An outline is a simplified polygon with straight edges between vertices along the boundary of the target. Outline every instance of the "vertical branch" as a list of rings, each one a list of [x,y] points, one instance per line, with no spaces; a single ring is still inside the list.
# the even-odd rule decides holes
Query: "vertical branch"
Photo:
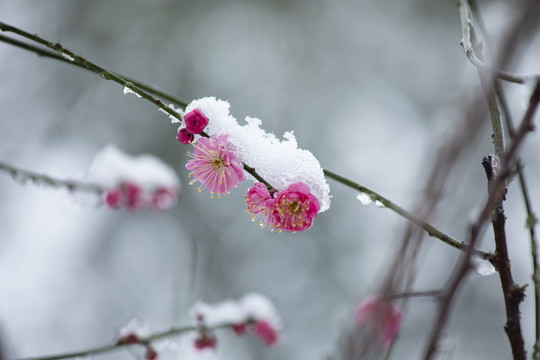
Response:
[[[439,306],[432,330],[424,354],[423,359],[427,360],[433,358],[437,351],[440,338],[450,315],[453,303],[461,286],[465,280],[472,267],[471,262],[472,253],[471,249],[475,246],[486,224],[486,223],[503,194],[504,186],[507,178],[511,172],[512,165],[512,161],[527,133],[533,130],[532,121],[540,100],[540,81],[538,81],[530,99],[529,105],[514,139],[507,151],[503,154],[498,176],[494,178],[490,187],[488,197],[477,218],[470,228],[468,239],[469,247],[465,255],[455,269],[454,274],[445,287]],[[525,351],[523,348],[521,357],[514,357],[514,359],[525,360]]]

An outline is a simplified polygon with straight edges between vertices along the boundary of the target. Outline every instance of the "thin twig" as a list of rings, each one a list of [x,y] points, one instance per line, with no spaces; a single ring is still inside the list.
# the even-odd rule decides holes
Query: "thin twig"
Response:
[[[455,248],[462,251],[467,250],[468,246],[464,243],[444,233],[430,224],[414,215],[391,201],[368,188],[350,180],[325,169],[324,173],[326,176],[367,195],[374,201],[380,202],[383,206],[392,210],[412,223],[426,231],[429,236],[434,237]],[[472,251],[478,256],[486,260],[489,260],[492,254],[475,249]]]
[[[230,327],[233,325],[226,323],[228,324],[222,324],[204,327],[196,326],[192,326],[174,327],[168,330],[156,333],[139,339],[138,342],[132,343],[119,341],[115,343],[94,347],[86,350],[45,356],[22,358],[18,360],[58,360],[72,358],[77,358],[101,354],[121,349],[127,346],[140,345],[149,346],[152,342],[169,337],[189,332],[203,330],[213,330]]]
[[[36,53],[38,56],[50,58],[59,61],[76,66],[83,69],[88,70],[88,68],[77,62],[72,61],[52,51],[45,49],[2,35],[0,35],[0,41],[4,42],[28,51]],[[114,72],[115,74],[138,87],[154,95],[183,107],[189,105],[185,101],[180,99],[174,95],[165,91],[139,81],[130,77]]]
[[[0,170],[7,173],[12,176],[14,180],[20,183],[24,183],[30,181],[36,185],[41,185],[56,188],[64,188],[70,191],[84,191],[93,192],[97,194],[101,194],[106,190],[101,186],[96,184],[86,183],[74,180],[66,180],[54,178],[47,175],[41,174],[16,167],[1,161],[0,162]]]
[[[466,0],[460,0],[458,5],[460,14],[462,38],[460,43],[469,61],[480,71],[487,74],[493,74],[497,78],[506,81],[519,84],[524,84],[540,78],[540,75],[519,75],[497,69],[489,66],[480,60],[476,54],[472,45],[471,38],[471,34],[472,22],[473,22],[471,10]]]

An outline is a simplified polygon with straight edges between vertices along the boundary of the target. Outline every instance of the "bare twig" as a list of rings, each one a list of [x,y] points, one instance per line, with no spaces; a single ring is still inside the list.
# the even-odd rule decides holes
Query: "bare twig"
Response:
[[[34,184],[56,188],[64,188],[70,191],[84,191],[93,192],[97,194],[102,194],[105,190],[102,186],[96,184],[86,183],[74,180],[66,180],[54,178],[43,174],[21,169],[1,161],[0,162],[0,170],[9,174],[18,182],[23,183],[30,181]]]
[[[367,195],[374,201],[380,202],[383,206],[392,210],[409,221],[427,232],[429,236],[434,237],[459,250],[464,251],[469,247],[464,243],[442,232],[430,224],[404,209],[391,201],[368,188],[350,180],[325,169],[324,172],[326,176]],[[480,257],[484,259],[490,259],[491,254],[489,253],[474,249],[473,252]]]

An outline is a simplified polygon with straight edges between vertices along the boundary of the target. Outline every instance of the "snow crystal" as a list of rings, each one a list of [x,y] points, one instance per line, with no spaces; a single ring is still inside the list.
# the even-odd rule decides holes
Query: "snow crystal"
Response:
[[[361,192],[355,197],[364,205],[368,205],[372,203],[373,202],[370,196],[367,194],[363,192]]]
[[[279,191],[285,190],[289,185],[301,181],[309,186],[312,194],[316,196],[320,202],[321,206],[320,212],[327,210],[330,205],[330,188],[324,176],[323,171],[318,161],[311,152],[298,148],[296,139],[293,132],[286,132],[281,140],[271,133],[267,132],[260,127],[262,123],[260,119],[250,117],[246,117],[244,125],[239,125],[235,118],[230,115],[228,102],[211,97],[193,100],[186,109],[186,113],[196,108],[200,109],[211,121],[205,131],[211,136],[216,135],[227,134],[230,143],[236,147],[235,154],[246,164],[254,168],[258,174]],[[250,174],[246,174],[247,178],[256,181]]]
[[[76,60],[75,59],[69,55],[64,53],[61,53],[62,57],[72,62]]]
[[[125,94],[133,94],[137,96],[139,98],[143,97],[137,93],[129,88],[125,86],[124,85],[123,92]]]
[[[381,208],[386,206],[381,202],[382,201],[376,200],[375,203],[376,206]]]
[[[157,157],[147,154],[132,156],[125,154],[112,145],[109,145],[99,152],[95,157],[90,167],[85,176],[85,180],[102,186],[106,188],[112,188],[125,181],[134,182],[146,190],[152,190],[158,187],[165,187],[178,188],[180,184],[179,180],[173,169],[164,163]]]
[[[477,256],[473,256],[471,259],[474,270],[480,275],[482,276],[486,276],[494,274],[496,271],[495,267],[488,261],[481,258]]]

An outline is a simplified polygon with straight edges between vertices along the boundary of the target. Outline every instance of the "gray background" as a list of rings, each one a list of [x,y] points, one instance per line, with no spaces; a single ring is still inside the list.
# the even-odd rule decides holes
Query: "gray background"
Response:
[[[152,153],[175,167],[184,184],[179,204],[171,211],[131,213],[81,205],[65,192],[18,184],[5,174],[0,174],[0,328],[8,357],[34,356],[81,349],[111,341],[116,331],[135,315],[146,320],[153,332],[189,322],[188,309],[198,299],[215,302],[257,290],[273,300],[284,319],[283,344],[269,350],[256,341],[220,332],[217,359],[322,359],[333,353],[340,331],[350,325],[357,302],[375,291],[405,223],[391,211],[361,204],[353,191],[329,180],[334,198],[330,210],[320,215],[311,230],[296,234],[274,234],[251,223],[243,199],[247,183],[224,198],[210,200],[208,194],[187,185],[186,148],[175,140],[176,127],[150,103],[123,94],[121,87],[82,70],[0,43],[0,160],[65,179],[84,172],[95,153],[110,142],[129,153]],[[239,120],[247,115],[261,118],[265,129],[279,135],[293,129],[300,147],[311,150],[324,167],[350,177],[408,208],[420,192],[434,153],[455,125],[462,104],[477,88],[477,76],[460,49],[459,15],[454,1],[349,1],[345,0],[253,1],[144,1],[4,0],[0,2],[0,20],[61,43],[102,66],[166,89],[187,100],[211,95],[230,101],[232,114]],[[442,359],[505,359],[511,356],[504,330],[504,309],[498,277],[471,277],[464,288],[447,331]],[[493,151],[488,127],[463,166],[435,226],[463,240],[468,222],[485,194],[485,178],[479,161]],[[511,184],[507,206],[509,240],[515,280],[521,284],[530,283],[531,267],[525,217],[517,186]],[[414,359],[421,353],[435,307],[431,299],[412,300],[393,358]],[[428,237],[429,249],[420,269],[417,290],[434,290],[444,284],[458,254],[446,245]],[[523,150],[533,201],[539,198],[538,135],[534,133]],[[481,3],[489,32],[498,34],[509,10],[499,2]],[[540,44],[535,36],[523,58],[512,70],[524,73],[534,72]],[[528,87],[508,86],[516,119],[524,112]],[[533,340],[532,301],[530,295],[522,305],[524,331],[529,351]],[[161,352],[162,358],[189,359],[197,357],[186,346],[171,347]],[[119,351],[103,358],[126,358],[128,352]],[[487,235],[481,248],[491,251],[493,243]]]

